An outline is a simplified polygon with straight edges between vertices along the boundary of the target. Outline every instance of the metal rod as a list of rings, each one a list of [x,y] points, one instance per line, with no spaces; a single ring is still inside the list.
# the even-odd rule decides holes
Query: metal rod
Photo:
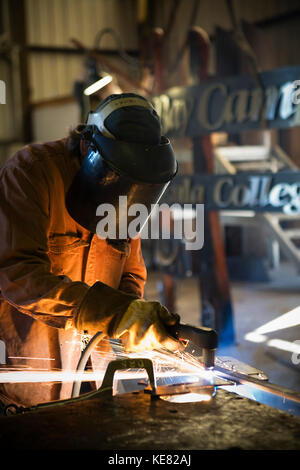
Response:
[[[251,377],[243,375],[237,372],[228,371],[219,366],[217,366],[213,369],[217,376],[228,379],[236,383],[236,386],[224,387],[229,391],[233,392],[237,394],[282,410],[295,415],[300,416],[300,393],[275,384],[274,384]]]

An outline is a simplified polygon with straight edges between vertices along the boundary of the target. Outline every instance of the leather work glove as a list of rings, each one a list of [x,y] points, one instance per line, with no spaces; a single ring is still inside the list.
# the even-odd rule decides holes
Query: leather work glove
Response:
[[[175,325],[176,321],[178,320],[178,316],[172,314],[163,306],[159,302],[145,301],[139,299],[131,302],[128,308],[114,329],[114,337],[121,338],[126,350],[129,351],[141,352],[147,350],[157,349],[163,347],[173,351],[181,349],[180,343],[169,335],[166,327]]]
[[[75,319],[75,327],[81,330],[85,330],[92,334],[100,331],[112,338],[121,338],[127,351],[142,351],[162,347],[162,346],[174,351],[181,349],[181,343],[167,334],[167,330],[168,326],[174,325],[178,319],[178,315],[173,315],[164,307],[158,302],[150,302],[142,300],[134,296],[112,288],[100,282],[96,282],[88,291],[79,307],[77,315]]]

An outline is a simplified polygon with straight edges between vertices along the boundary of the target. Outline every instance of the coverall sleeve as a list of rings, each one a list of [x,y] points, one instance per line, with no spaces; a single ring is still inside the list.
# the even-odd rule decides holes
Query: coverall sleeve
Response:
[[[51,264],[47,254],[48,250],[48,238],[51,206],[50,187],[49,179],[46,175],[47,169],[38,161],[18,165],[8,164],[0,171],[0,296],[20,311],[46,323],[51,326],[61,328],[72,327],[77,310],[89,287],[84,282],[73,282],[67,277],[54,275],[51,271]]]
[[[131,239],[131,249],[130,254],[126,260],[119,288],[120,290],[128,293],[133,294],[139,297],[143,297],[144,291],[144,287],[147,277],[147,273],[142,253],[141,244],[141,238]]]

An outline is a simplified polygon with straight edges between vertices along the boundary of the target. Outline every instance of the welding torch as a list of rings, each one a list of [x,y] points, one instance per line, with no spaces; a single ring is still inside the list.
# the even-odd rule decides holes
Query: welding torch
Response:
[[[201,326],[202,327],[197,327],[187,324],[181,323],[177,320],[176,324],[172,326],[168,327],[168,332],[175,338],[180,341],[187,342],[191,341],[195,346],[202,349],[202,361],[205,368],[210,368],[214,367],[215,357],[215,352],[218,345],[218,337],[217,332],[213,329]]]

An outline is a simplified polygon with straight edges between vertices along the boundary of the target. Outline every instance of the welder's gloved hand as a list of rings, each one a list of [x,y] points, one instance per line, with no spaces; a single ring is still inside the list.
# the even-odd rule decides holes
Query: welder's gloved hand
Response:
[[[91,287],[90,287],[79,306],[76,317],[74,320],[75,327],[80,330],[84,330],[91,334],[101,331],[105,334],[112,337],[115,326],[126,311],[131,303],[138,297],[113,288],[101,282],[97,282]]]
[[[165,347],[173,351],[182,349],[181,343],[170,336],[167,331],[168,327],[174,325],[178,320],[178,316],[172,314],[158,302],[149,302],[139,299],[134,296],[112,288],[100,282],[96,282],[88,291],[79,307],[77,315],[75,319],[75,325],[77,329],[89,331],[88,333],[93,334],[100,331],[112,338],[121,338],[125,346],[126,350],[139,351],[150,350],[156,348]]]
[[[116,338],[121,338],[126,350],[129,351],[140,352],[164,347],[172,351],[181,350],[182,348],[181,343],[172,337],[167,331],[168,327],[175,325],[179,318],[178,315],[173,315],[163,306],[159,302],[151,301],[144,301],[139,299],[133,301],[115,326],[113,334]]]

